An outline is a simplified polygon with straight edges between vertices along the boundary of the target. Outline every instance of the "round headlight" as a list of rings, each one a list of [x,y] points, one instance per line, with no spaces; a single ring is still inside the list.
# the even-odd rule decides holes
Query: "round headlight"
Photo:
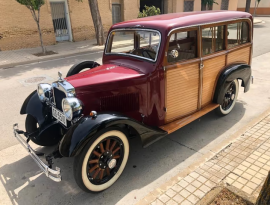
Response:
[[[81,101],[79,99],[72,97],[67,97],[69,98],[64,98],[62,101],[62,108],[63,112],[68,120],[70,121],[75,117],[79,116],[82,112],[83,107]]]
[[[41,102],[45,102],[47,98],[48,99],[49,99],[51,95],[52,91],[52,88],[50,84],[39,84],[37,88],[37,93]]]

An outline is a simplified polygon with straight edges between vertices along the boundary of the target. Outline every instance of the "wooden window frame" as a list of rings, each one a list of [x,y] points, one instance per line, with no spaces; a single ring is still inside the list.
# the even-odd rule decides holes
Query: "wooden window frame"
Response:
[[[199,26],[197,26],[191,27],[193,26],[186,28],[181,28],[177,29],[170,33],[170,34],[167,38],[166,46],[165,49],[165,53],[163,61],[164,62],[164,66],[167,66],[172,65],[177,63],[184,64],[195,62],[198,62],[196,61],[200,60],[200,37]],[[190,31],[196,31],[197,33],[197,44],[195,50],[197,55],[198,56],[192,59],[183,60],[172,62],[168,62],[167,58],[168,56],[168,52],[170,40],[172,36],[173,35],[174,35],[181,32],[187,32]],[[188,36],[189,38],[189,33]]]

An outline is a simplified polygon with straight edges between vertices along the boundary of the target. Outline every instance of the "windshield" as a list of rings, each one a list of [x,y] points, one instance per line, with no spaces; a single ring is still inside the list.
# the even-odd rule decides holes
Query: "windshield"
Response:
[[[160,42],[160,35],[157,31],[141,30],[118,30],[111,32],[106,49],[106,54],[117,54],[134,56],[142,58],[153,61],[156,61],[157,56]]]

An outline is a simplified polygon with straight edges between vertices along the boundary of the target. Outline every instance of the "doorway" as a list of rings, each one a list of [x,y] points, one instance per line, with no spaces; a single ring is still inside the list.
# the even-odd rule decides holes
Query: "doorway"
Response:
[[[112,4],[112,18],[113,24],[114,24],[118,23],[122,21],[121,18],[121,4]]]
[[[70,40],[70,30],[68,25],[68,21],[67,12],[65,7],[65,3],[64,1],[62,2],[50,2],[52,19],[53,23],[54,30],[56,38],[56,41],[60,42],[62,41],[66,41]]]

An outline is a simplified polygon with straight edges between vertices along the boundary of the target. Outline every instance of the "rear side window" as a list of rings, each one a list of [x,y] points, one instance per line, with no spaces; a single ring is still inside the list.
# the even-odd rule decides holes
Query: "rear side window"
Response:
[[[238,22],[240,23],[228,24],[227,37],[228,35],[228,47],[229,49],[242,44],[249,42],[249,26],[247,22]]]
[[[167,53],[167,60],[169,63],[197,58],[197,30],[192,30],[194,31],[188,31],[175,33],[171,35],[169,43],[169,47]]]
[[[206,28],[202,29],[202,51],[203,55],[207,55],[215,52],[220,51],[225,49],[224,32],[224,26],[216,26],[218,27],[214,27]]]

